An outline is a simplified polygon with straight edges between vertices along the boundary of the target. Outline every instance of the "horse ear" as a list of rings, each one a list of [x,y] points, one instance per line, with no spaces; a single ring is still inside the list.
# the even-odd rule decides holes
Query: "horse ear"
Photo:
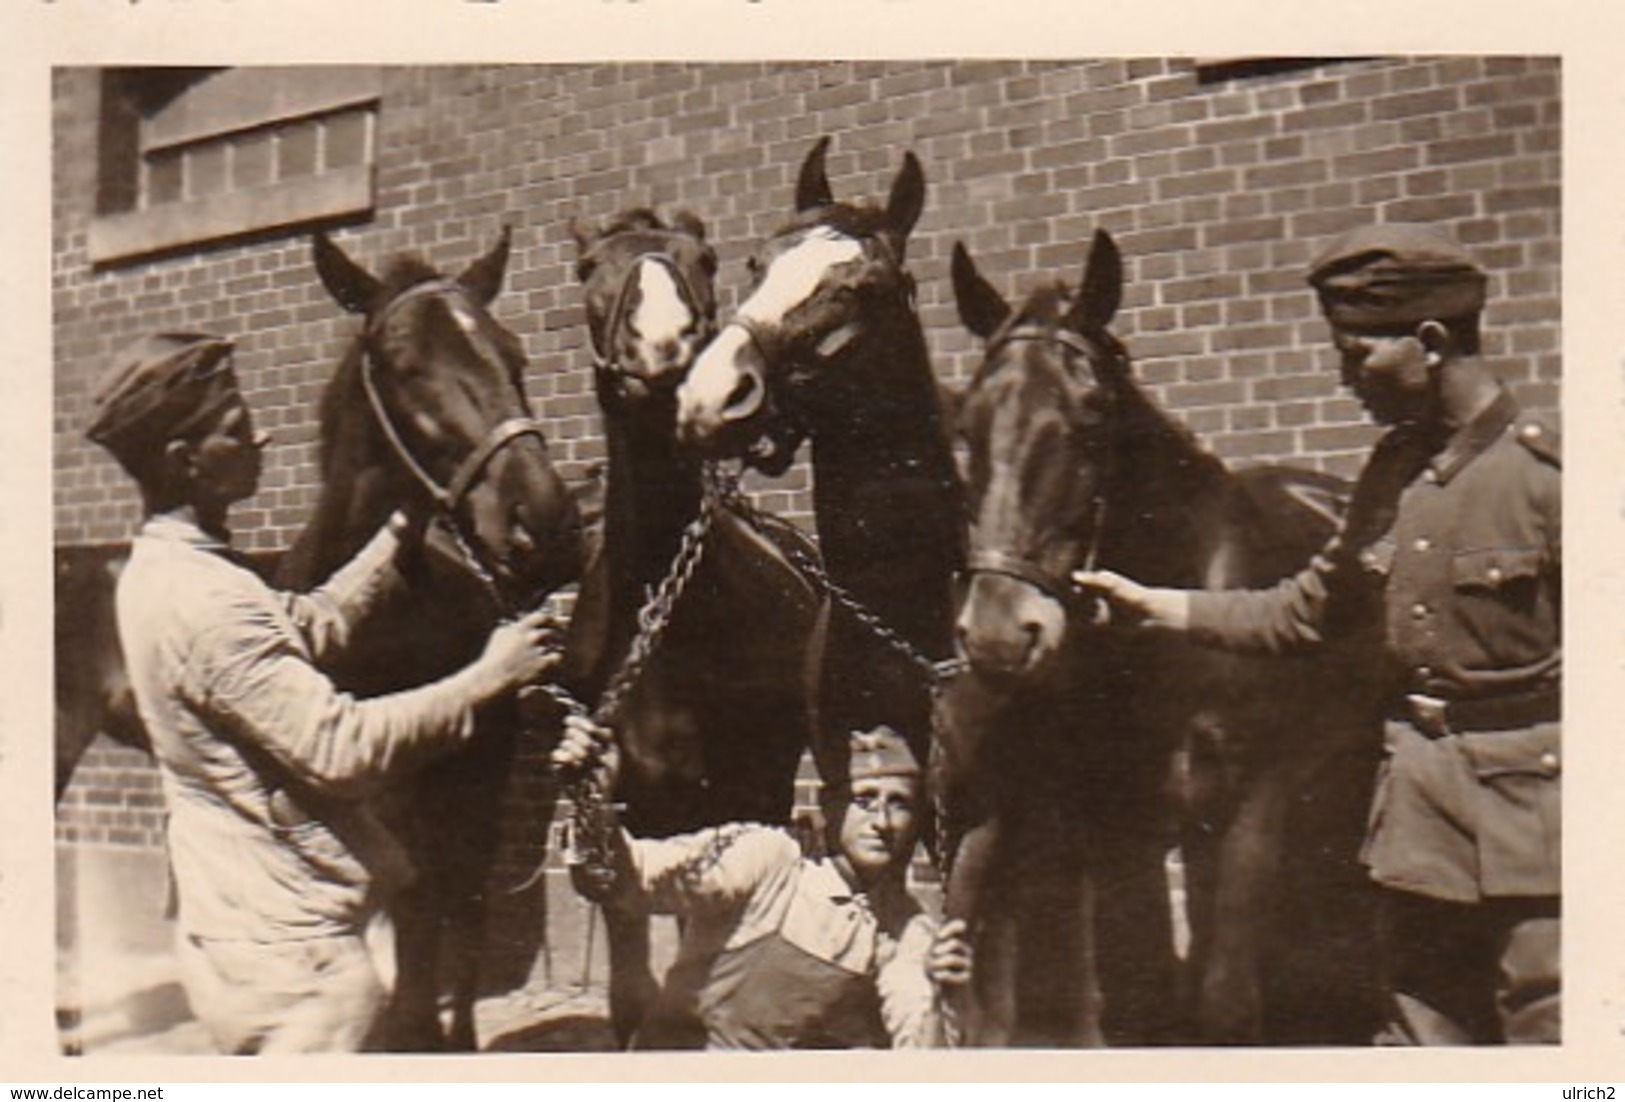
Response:
[[[1009,317],[1010,307],[998,291],[981,276],[963,242],[955,241],[951,260],[951,279],[960,318],[968,330],[985,340],[991,337]]]
[[[512,233],[511,226],[505,223],[498,240],[489,252],[469,266],[456,281],[464,287],[484,306],[489,306],[501,290],[510,253]]]
[[[1104,229],[1097,229],[1092,241],[1079,292],[1068,319],[1072,326],[1081,332],[1103,330],[1111,321],[1121,304],[1123,271],[1121,255],[1112,237]]]
[[[585,283],[594,271],[595,264],[590,254],[601,235],[600,229],[583,215],[577,214],[571,218],[568,228],[577,248],[576,274],[578,281]]]
[[[887,214],[891,227],[900,239],[906,239],[916,224],[923,209],[925,194],[925,180],[923,170],[918,159],[911,151],[905,154],[903,165],[893,183],[887,206]]]
[[[834,199],[828,180],[825,161],[831,138],[827,135],[820,138],[803,162],[798,179],[794,209],[799,213],[818,207],[833,205]]]
[[[352,313],[364,314],[376,303],[381,293],[381,283],[353,260],[324,232],[318,230],[313,234],[312,243],[313,262],[322,283],[332,298],[345,310]]]
[[[692,212],[686,209],[677,209],[671,213],[670,220],[673,227],[689,235],[702,242],[706,241],[706,231],[703,221]]]

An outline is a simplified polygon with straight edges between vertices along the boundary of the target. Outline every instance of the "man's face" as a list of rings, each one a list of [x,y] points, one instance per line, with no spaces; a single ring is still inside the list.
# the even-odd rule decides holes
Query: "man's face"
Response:
[[[919,780],[909,776],[887,776],[863,779],[853,782],[848,800],[839,817],[838,846],[860,879],[868,880],[911,858],[918,839],[916,816]]]
[[[252,496],[257,491],[262,468],[262,452],[270,438],[268,434],[255,431],[249,409],[240,398],[226,405],[212,425],[193,441],[191,470],[196,496],[201,500],[228,505]]]
[[[1434,394],[1430,366],[1430,352],[1418,335],[1374,335],[1333,328],[1333,343],[1340,356],[1342,380],[1377,423],[1390,426],[1424,419],[1431,412]]]

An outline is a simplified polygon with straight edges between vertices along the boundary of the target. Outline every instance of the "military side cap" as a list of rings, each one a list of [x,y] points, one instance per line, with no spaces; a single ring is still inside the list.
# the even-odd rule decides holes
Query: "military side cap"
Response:
[[[905,740],[889,726],[881,725],[868,732],[854,732],[851,738],[851,753],[848,773],[851,781],[893,776],[921,776],[921,767]]]
[[[143,338],[117,356],[92,393],[92,414],[86,435],[125,462],[143,455],[195,428],[239,393],[230,358],[234,343],[222,337],[191,332],[159,332]]]
[[[1410,327],[1429,320],[1447,321],[1478,314],[1485,304],[1487,276],[1470,255],[1446,235],[1431,226],[1393,223],[1363,227],[1338,239],[1313,263],[1307,280],[1315,288],[1328,321],[1343,329],[1378,331]]]

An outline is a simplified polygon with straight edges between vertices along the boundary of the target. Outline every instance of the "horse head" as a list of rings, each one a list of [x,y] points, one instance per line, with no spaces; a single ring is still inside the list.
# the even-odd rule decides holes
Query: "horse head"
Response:
[[[521,384],[525,359],[518,339],[487,310],[502,286],[511,237],[506,229],[494,247],[455,278],[445,278],[418,258],[398,258],[375,278],[321,232],[313,240],[314,261],[323,284],[341,307],[364,318],[364,327],[330,395],[323,428],[328,442],[342,436],[337,422],[360,406],[372,425],[355,436],[367,442],[365,459],[389,471],[398,494],[426,498],[478,571],[488,576],[503,603],[525,604],[578,576],[581,553],[581,525],[574,501],[550,461],[542,429],[533,416]]]
[[[1128,370],[1125,350],[1106,328],[1121,302],[1122,258],[1109,235],[1097,231],[1078,291],[1056,281],[1038,289],[1015,311],[977,271],[964,245],[955,245],[951,274],[960,316],[967,328],[987,342],[984,359],[961,398],[958,426],[972,521],[967,587],[955,627],[959,648],[977,672],[996,677],[1026,677],[1045,668],[1064,643],[1070,618],[1079,611],[1069,572],[1092,562],[1102,539],[1106,500],[1116,450],[1114,436]]]
[[[796,217],[770,239],[750,262],[755,286],[701,357],[679,390],[678,426],[684,440],[719,454],[746,457],[752,465],[772,475],[785,470],[812,421],[822,412],[837,416],[851,404],[843,401],[844,387],[876,385],[874,379],[853,380],[841,368],[885,338],[887,326],[913,314],[913,281],[904,266],[905,244],[923,208],[925,181],[918,159],[907,153],[884,208],[835,202],[824,170],[829,138],[817,142],[801,167],[796,197]]]
[[[578,248],[577,274],[584,287],[587,318],[600,396],[607,403],[642,402],[655,391],[671,396],[715,331],[716,301],[713,287],[718,262],[699,219],[687,211],[674,212],[669,224],[650,210],[640,208],[621,214],[601,229],[577,218],[570,227]]]

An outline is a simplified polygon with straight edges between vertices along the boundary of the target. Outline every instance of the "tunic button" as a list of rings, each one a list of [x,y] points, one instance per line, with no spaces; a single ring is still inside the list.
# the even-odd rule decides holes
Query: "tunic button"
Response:
[[[1418,552],[1426,552],[1431,549],[1431,541],[1425,537],[1420,537],[1414,541],[1413,546],[1414,550]]]
[[[1529,439],[1534,439],[1539,438],[1542,434],[1541,426],[1537,424],[1527,424],[1521,428],[1520,432],[1523,437]]]
[[[1424,664],[1417,667],[1414,672],[1414,680],[1418,685],[1422,685],[1429,681],[1432,677],[1434,672],[1430,666]]]
[[[1411,607],[1411,614],[1414,619],[1420,620],[1426,618],[1430,611],[1428,606],[1423,603],[1417,603]]]
[[[1548,751],[1542,754],[1539,763],[1541,770],[1548,776],[1555,776],[1559,772],[1560,760],[1556,753]]]
[[[1502,570],[1498,567],[1492,567],[1487,570],[1486,575],[1487,579],[1492,583],[1498,583],[1502,581],[1504,576]]]

